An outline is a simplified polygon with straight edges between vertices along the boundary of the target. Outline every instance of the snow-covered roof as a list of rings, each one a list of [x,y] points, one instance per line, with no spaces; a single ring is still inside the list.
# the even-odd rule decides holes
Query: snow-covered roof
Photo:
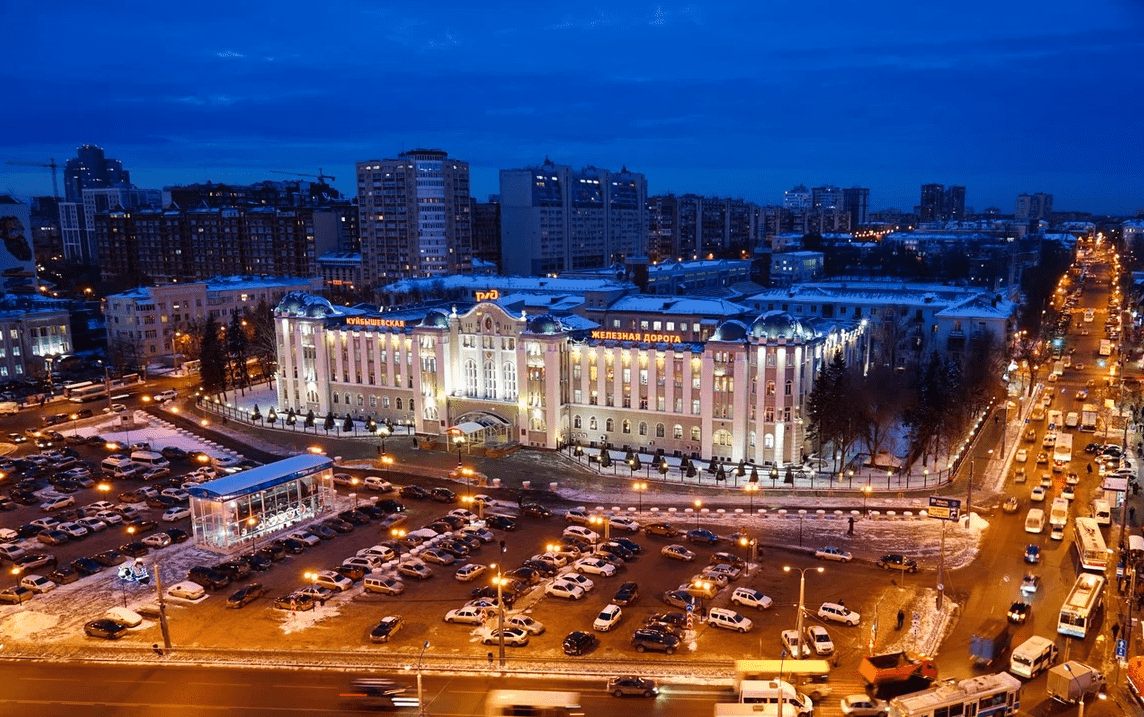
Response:
[[[325,456],[308,454],[302,454],[261,466],[229,475],[191,487],[188,491],[193,497],[218,501],[224,501],[243,495],[247,495],[334,467],[333,461]]]
[[[689,298],[673,296],[669,297],[635,295],[622,297],[613,303],[606,310],[610,312],[636,312],[659,313],[667,315],[699,315],[731,318],[748,311],[747,307],[727,300],[715,298]]]
[[[499,298],[495,302],[510,312],[519,312],[524,310],[531,314],[542,312],[560,316],[571,312],[584,305],[585,301],[583,296],[575,294],[536,294],[524,292],[516,292]]]
[[[599,278],[583,279],[575,279],[540,277],[456,275],[438,277],[411,279],[405,279],[385,286],[380,290],[387,293],[408,293],[416,289],[423,290],[427,288],[440,286],[446,290],[455,289],[473,291],[486,291],[494,289],[503,291],[536,292],[563,292],[567,293],[622,289],[630,289],[632,284]]]
[[[1003,320],[1012,316],[1017,307],[1014,303],[1003,299],[993,300],[982,293],[937,312],[936,317],[980,319],[998,319]]]
[[[952,306],[984,294],[980,289],[947,286],[938,284],[913,284],[889,282],[817,282],[809,284],[797,284],[788,288],[776,288],[753,295],[746,300],[756,304],[768,302],[819,302],[828,301],[833,302],[846,301],[870,305],[924,304]]]

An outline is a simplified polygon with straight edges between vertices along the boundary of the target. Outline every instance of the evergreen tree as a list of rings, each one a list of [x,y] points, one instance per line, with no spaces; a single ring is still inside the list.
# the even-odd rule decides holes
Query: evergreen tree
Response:
[[[269,410],[266,418],[266,422],[272,425],[278,420],[278,417],[274,407],[272,406]]]
[[[247,367],[248,343],[245,327],[238,311],[234,311],[231,315],[231,320],[227,328],[226,337],[227,343],[226,348],[231,367],[232,385],[241,389],[243,396],[249,379]]]
[[[304,425],[305,428],[311,428],[315,426],[316,417],[312,409],[308,411],[308,412],[305,418]]]
[[[249,337],[249,343],[248,354],[257,360],[261,368],[263,375],[268,377],[274,375],[277,367],[277,343],[273,313],[272,307],[263,299],[254,309],[248,312],[245,317],[248,325]]]
[[[335,418],[332,412],[333,411],[329,411],[325,419],[324,428],[327,433],[335,428],[336,423]]]
[[[347,414],[344,421],[342,428],[342,433],[351,433],[354,431],[355,425],[353,420],[351,416]]]
[[[287,416],[285,420],[286,424],[290,426],[295,426],[297,419],[297,415],[293,407],[289,408]]]
[[[200,382],[203,392],[209,396],[223,391],[227,388],[226,373],[226,354],[219,336],[220,328],[215,319],[211,316],[204,325],[202,336],[200,340]]]

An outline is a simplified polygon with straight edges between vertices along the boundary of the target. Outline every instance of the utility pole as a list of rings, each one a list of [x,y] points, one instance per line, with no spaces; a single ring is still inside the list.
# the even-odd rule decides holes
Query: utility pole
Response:
[[[159,565],[159,561],[156,560],[153,567],[154,573],[154,580],[158,600],[161,632],[163,637],[165,651],[168,655],[173,648],[170,636],[166,612],[166,605],[162,587]]]

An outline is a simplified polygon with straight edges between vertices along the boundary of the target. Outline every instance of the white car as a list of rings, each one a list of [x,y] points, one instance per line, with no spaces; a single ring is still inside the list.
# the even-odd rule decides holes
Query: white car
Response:
[[[188,492],[181,488],[172,488],[174,487],[161,490],[161,495],[173,498],[180,501],[185,501],[189,500],[190,496]]]
[[[129,609],[121,607],[110,608],[105,614],[104,617],[112,619],[125,625],[129,628],[139,627],[143,621],[143,617],[137,613]]]
[[[848,717],[880,717],[888,713],[888,706],[885,701],[869,697],[864,694],[857,694],[844,697],[841,701],[841,712]]]
[[[1047,492],[1045,486],[1037,486],[1032,489],[1030,496],[1031,501],[1036,502],[1044,502]]]
[[[53,517],[46,517],[33,520],[30,524],[44,530],[53,530],[57,529],[61,523],[59,520]]]
[[[472,495],[472,500],[475,505],[479,505],[485,508],[489,508],[494,507],[495,501],[492,497],[485,494],[478,494],[473,496]]]
[[[378,492],[390,492],[394,490],[393,485],[380,477],[376,476],[367,476],[363,479],[362,484],[363,488]]]
[[[570,582],[563,580],[556,580],[545,587],[545,594],[549,596],[575,600],[581,600],[585,595],[585,591],[580,587]]]
[[[759,591],[748,587],[737,587],[733,592],[731,598],[731,602],[740,606],[753,607],[759,610],[763,610],[771,608],[773,604],[772,599]]]
[[[618,624],[622,616],[622,611],[619,605],[612,604],[608,604],[597,616],[593,624],[593,629],[597,631],[604,632],[610,631],[614,626]]]
[[[171,544],[171,540],[170,536],[163,532],[157,532],[142,538],[141,542],[150,547],[157,548],[167,547]]]
[[[824,560],[832,560],[847,563],[852,560],[852,554],[837,547],[833,546],[827,546],[815,551],[815,557]]]
[[[706,582],[711,583],[721,589],[725,588],[729,585],[730,579],[728,575],[710,568],[706,568],[699,574],[692,576],[691,583],[702,582]]]
[[[682,545],[674,544],[663,547],[661,550],[661,555],[668,558],[687,562],[691,562],[695,560],[695,553]]]
[[[192,581],[183,581],[171,586],[168,590],[168,594],[173,597],[191,600],[197,600],[205,596],[205,589],[197,583]]]
[[[152,399],[156,402],[163,402],[177,398],[178,393],[175,389],[170,389],[154,395]]]
[[[35,574],[31,574],[23,577],[19,582],[19,586],[38,594],[49,592],[57,587],[56,583],[43,576]]]
[[[356,557],[373,556],[385,561],[393,560],[396,556],[396,552],[389,546],[380,544],[357,551]]]
[[[86,508],[94,511],[111,510],[115,508],[115,504],[109,501],[96,501],[86,506]]]
[[[346,566],[362,568],[369,572],[382,568],[386,561],[378,556],[364,555],[358,555],[343,560],[342,565]]]
[[[811,626],[806,631],[806,641],[809,642],[816,655],[821,656],[829,656],[833,654],[835,649],[831,638],[825,627],[819,626]]]
[[[173,522],[190,517],[190,508],[183,506],[176,506],[166,510],[161,517],[164,522]]]
[[[574,568],[577,572],[593,574],[608,577],[613,576],[616,571],[616,566],[611,563],[599,558],[591,557],[584,557],[574,563]]]
[[[84,526],[76,522],[64,522],[57,526],[56,530],[61,530],[68,534],[70,538],[82,538],[89,534],[90,531]]]
[[[326,587],[337,592],[343,592],[349,590],[354,585],[352,580],[334,571],[328,570],[318,572],[313,582],[320,586]]]
[[[459,532],[466,535],[470,535],[478,538],[483,543],[492,543],[495,539],[494,533],[484,528],[478,526],[470,525],[462,528]]]
[[[117,525],[123,523],[123,517],[117,512],[110,510],[107,510],[97,513],[96,517],[109,525]]]
[[[76,523],[83,526],[92,532],[100,532],[107,529],[108,526],[106,522],[101,519],[93,517],[79,518]]]
[[[638,533],[640,529],[640,524],[636,521],[632,519],[620,516],[613,516],[609,518],[609,524],[611,528],[624,530],[631,533]]]
[[[794,659],[798,659],[799,647],[800,643],[797,630],[783,630],[780,637],[781,642],[788,656],[793,656]],[[801,659],[810,658],[810,649],[808,644],[803,640],[801,646]]]
[[[455,579],[462,582],[468,582],[477,578],[486,572],[486,566],[479,564],[469,563],[458,569],[455,574]]]
[[[49,512],[76,505],[75,504],[75,499],[71,496],[60,496],[41,503],[40,509],[45,512]]]
[[[708,624],[712,626],[739,632],[744,633],[748,631],[752,628],[753,624],[751,620],[732,610],[724,608],[711,608],[708,612]]]
[[[457,516],[470,523],[479,521],[478,515],[464,508],[459,508],[449,511],[449,515]]]
[[[503,637],[504,646],[523,647],[527,645],[529,641],[529,634],[524,630],[510,627],[506,627],[502,630],[497,628],[492,628],[486,631],[482,636],[482,644],[489,645],[499,644]]]
[[[841,604],[827,602],[822,604],[819,609],[817,614],[819,618],[832,621],[843,623],[850,626],[855,626],[859,623],[861,618],[860,614],[850,610]]]
[[[303,542],[308,547],[312,547],[321,543],[321,539],[314,535],[300,531],[290,533],[288,537]],[[166,519],[166,512],[164,515],[164,519]]]
[[[581,588],[585,593],[590,592],[594,589],[595,585],[592,580],[581,574],[573,572],[571,572],[561,575],[559,579],[577,586]]]
[[[600,536],[595,532],[583,526],[577,525],[567,526],[561,534],[566,537],[573,537],[590,542],[595,542],[599,540]]]
[[[444,617],[444,621],[448,623],[456,623],[482,625],[495,611],[493,608],[473,606],[466,606],[461,608],[450,610]]]
[[[1015,456],[1014,460],[1019,463],[1026,463],[1028,459],[1028,451],[1023,448],[1018,450]]]
[[[149,481],[170,476],[170,469],[163,467],[157,467],[148,470],[141,475],[141,479],[145,481]]]
[[[532,556],[530,560],[542,562],[554,568],[558,569],[567,565],[567,559],[561,555],[553,553],[544,553]]]
[[[513,627],[524,630],[531,635],[539,635],[545,632],[546,628],[542,623],[529,616],[521,614],[517,614],[506,618],[505,623],[506,627]]]

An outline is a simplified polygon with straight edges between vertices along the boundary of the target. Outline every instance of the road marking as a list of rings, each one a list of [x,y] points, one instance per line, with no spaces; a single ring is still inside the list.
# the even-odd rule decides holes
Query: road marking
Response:
[[[218,682],[189,682],[185,684],[191,685],[214,686],[235,686],[250,687],[255,686],[251,683],[240,683]]]

